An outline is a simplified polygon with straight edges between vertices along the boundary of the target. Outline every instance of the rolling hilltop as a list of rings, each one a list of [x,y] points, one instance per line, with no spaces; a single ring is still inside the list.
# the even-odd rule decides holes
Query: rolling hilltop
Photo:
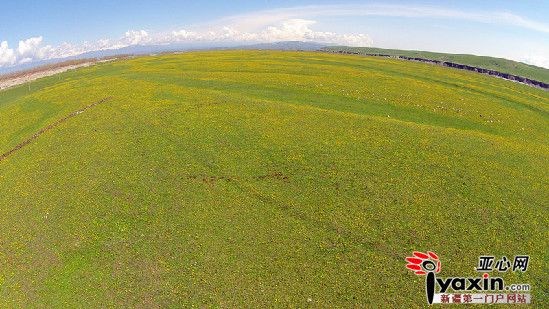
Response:
[[[379,48],[361,47],[332,46],[322,48],[322,50],[329,51],[337,51],[354,52],[362,54],[373,54],[395,56],[401,56],[413,58],[419,58],[428,60],[445,61],[465,65],[482,68],[499,72],[511,74],[537,80],[545,83],[549,83],[549,69],[542,68],[502,58],[497,58],[485,56],[479,56],[463,54],[457,54],[439,53],[424,51],[415,51],[388,49]]]
[[[101,63],[0,91],[0,156],[0,235],[0,303],[2,307],[210,307],[413,308],[426,306],[424,278],[405,268],[405,259],[415,251],[436,253],[443,263],[441,277],[476,277],[479,255],[507,256],[531,255],[528,271],[503,273],[505,282],[531,284],[532,307],[549,306],[549,253],[549,91],[467,71],[395,59],[312,52],[252,51],[198,51]]]

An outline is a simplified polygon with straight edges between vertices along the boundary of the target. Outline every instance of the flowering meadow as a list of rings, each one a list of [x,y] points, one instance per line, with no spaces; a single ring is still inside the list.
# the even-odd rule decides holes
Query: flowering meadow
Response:
[[[0,155],[9,152],[40,131],[78,111],[83,111],[49,129],[0,160],[0,307],[181,308],[264,308],[410,308],[426,306],[424,278],[407,269],[405,259],[415,251],[436,253],[442,263],[441,277],[477,277],[478,256],[531,256],[528,271],[500,273],[507,283],[531,284],[532,308],[549,305],[549,92],[489,76],[404,60],[308,52],[252,51],[207,51],[141,57],[97,64],[0,91]]]

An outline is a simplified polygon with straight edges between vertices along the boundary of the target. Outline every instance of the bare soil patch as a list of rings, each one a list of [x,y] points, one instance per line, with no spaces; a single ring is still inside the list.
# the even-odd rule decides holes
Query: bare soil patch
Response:
[[[33,81],[40,78],[50,76],[70,70],[82,67],[86,67],[91,65],[96,62],[86,62],[77,64],[58,67],[54,67],[50,69],[42,70],[35,72],[23,72],[20,74],[9,74],[5,76],[0,77],[0,90],[6,89],[12,87],[29,82]]]

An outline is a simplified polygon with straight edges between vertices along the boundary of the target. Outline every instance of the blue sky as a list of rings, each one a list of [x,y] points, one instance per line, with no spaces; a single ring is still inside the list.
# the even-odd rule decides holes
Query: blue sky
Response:
[[[313,41],[346,45],[423,50],[504,57],[549,68],[549,1],[534,0],[530,1],[444,1],[285,1],[216,1],[212,0],[194,1],[139,0],[129,1],[0,1],[0,68],[46,59],[77,55],[87,51],[119,48],[132,45],[155,45],[207,43],[220,45],[236,43],[246,44],[290,40]]]

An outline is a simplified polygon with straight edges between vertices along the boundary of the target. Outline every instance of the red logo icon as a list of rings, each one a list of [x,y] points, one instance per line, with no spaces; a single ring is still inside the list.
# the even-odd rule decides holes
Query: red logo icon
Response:
[[[414,257],[407,257],[405,260],[411,264],[406,265],[406,267],[412,270],[414,270],[416,275],[424,275],[427,273],[432,272],[439,273],[441,268],[441,263],[437,255],[429,251],[428,254],[423,253],[419,252],[413,252]]]

